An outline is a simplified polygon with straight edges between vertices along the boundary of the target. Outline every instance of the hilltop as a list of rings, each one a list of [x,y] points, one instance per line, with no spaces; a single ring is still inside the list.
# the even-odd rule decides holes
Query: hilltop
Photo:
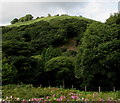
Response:
[[[53,19],[57,21],[57,20],[61,20],[74,18],[84,20],[93,21],[93,20],[80,16],[81,17],[77,16],[71,16],[64,14],[60,16],[55,15],[57,16],[43,17],[44,16],[40,17],[35,18],[37,19],[32,19],[28,21],[15,23],[16,24],[6,25],[9,27],[18,26],[16,27],[23,25],[27,25],[35,23],[43,20],[44,21],[51,22]]]

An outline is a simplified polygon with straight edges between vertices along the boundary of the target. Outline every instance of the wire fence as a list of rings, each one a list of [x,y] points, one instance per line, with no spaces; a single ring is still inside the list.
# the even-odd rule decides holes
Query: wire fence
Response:
[[[86,86],[82,87],[74,86],[72,84],[71,88],[74,89],[74,88],[78,90],[85,91],[96,91],[100,92],[105,91],[111,91],[115,92],[119,90],[120,90],[120,87],[101,87],[103,86],[94,87]],[[70,87],[69,88],[70,90]]]
[[[40,85],[35,86],[38,87],[38,86],[41,87],[54,87],[59,88],[70,89],[74,89],[82,91],[94,91],[98,92],[107,91],[105,92],[109,91],[116,92],[116,91],[120,91],[120,87],[111,86],[107,87],[99,86],[94,87],[92,86],[81,86],[83,87],[76,85],[67,86],[65,85],[54,86],[48,85],[50,86],[44,86],[40,84]]]
[[[82,91],[87,91],[85,92],[90,91],[94,91],[98,92],[107,91],[105,92],[109,91],[116,92],[116,91],[120,91],[120,87],[114,87],[116,86],[110,87],[104,87],[100,86],[96,87],[86,86],[81,87],[72,85],[70,86],[64,87],[66,86],[61,85],[59,86],[55,86],[58,88],[72,89],[76,89]]]

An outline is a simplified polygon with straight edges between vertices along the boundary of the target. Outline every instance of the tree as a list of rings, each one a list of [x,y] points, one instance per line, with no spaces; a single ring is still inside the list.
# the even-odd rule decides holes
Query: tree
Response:
[[[120,48],[119,50],[120,44],[120,40],[119,36],[120,28],[118,25],[108,25],[101,23],[97,22],[92,24],[87,28],[87,29],[82,40],[81,44],[79,48],[79,52],[77,58],[77,62],[78,64],[76,68],[76,76],[83,79],[83,83],[84,85],[93,86],[100,86],[98,85],[105,86],[119,86],[118,80],[120,79],[119,73],[120,73],[119,69],[120,67]]]
[[[31,57],[19,56],[13,56],[11,57],[9,63],[11,60],[11,62],[17,70],[18,71],[17,74],[17,78],[16,76],[17,81],[15,82],[19,83],[32,84],[33,83],[34,84],[36,80],[35,81],[35,76],[38,71],[37,72],[36,65],[36,60]],[[26,79],[23,79],[24,78]]]
[[[11,23],[12,24],[14,24],[18,22],[18,19],[16,18],[12,20]]]
[[[25,16],[27,22],[28,21],[33,19],[33,16],[30,14],[28,14]]]
[[[42,55],[35,55],[31,57],[35,60],[34,70],[35,70],[34,80],[34,84],[39,84],[46,85],[46,79],[45,81],[46,77],[44,69],[45,62],[44,61]]]
[[[27,16],[22,17],[17,21],[21,22],[28,21],[33,19],[33,16],[30,14],[25,15]]]
[[[48,17],[51,17],[51,14],[48,14]]]
[[[3,85],[13,83],[15,83],[15,80],[17,76],[17,71],[12,63],[8,63],[8,59],[4,57],[2,61],[2,79]]]
[[[63,85],[61,84],[68,86],[66,85],[71,85],[71,81],[72,83],[74,79],[74,64],[71,58],[62,56],[58,57],[57,57],[50,59],[47,63],[46,61],[45,67],[45,71],[49,74],[49,78],[48,79],[50,80],[50,84],[54,86],[56,85],[60,86],[58,85]]]
[[[56,48],[53,48],[52,46],[48,46],[50,47],[44,49],[42,53],[42,55],[45,61],[51,60],[50,59],[61,55],[61,53],[62,53],[60,49]]]
[[[118,24],[119,26],[120,22],[120,13],[115,13],[109,17],[106,21],[107,24]]]

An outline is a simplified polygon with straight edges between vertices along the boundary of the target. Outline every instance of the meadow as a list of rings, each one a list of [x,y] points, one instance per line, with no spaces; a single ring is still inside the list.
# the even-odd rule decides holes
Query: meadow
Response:
[[[79,101],[82,102],[89,101],[87,102],[92,101],[101,101],[107,103],[112,101],[113,102],[119,102],[120,98],[120,91],[112,92],[113,91],[105,92],[99,92],[89,91],[85,92],[85,91],[76,90],[75,88],[71,89],[67,89],[52,87],[34,87],[31,85],[23,85],[25,84],[19,85],[15,85],[12,84],[4,86],[2,88],[2,94],[3,92],[2,99],[3,97],[2,101],[23,101],[25,102],[30,101],[49,102],[64,102],[68,101],[72,103],[73,102]]]

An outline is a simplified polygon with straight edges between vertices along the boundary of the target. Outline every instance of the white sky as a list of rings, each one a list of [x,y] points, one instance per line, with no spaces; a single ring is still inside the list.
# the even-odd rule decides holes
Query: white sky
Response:
[[[64,14],[66,13],[73,16],[77,16],[81,15],[87,18],[93,19],[96,20],[103,22],[109,17],[111,13],[119,12],[118,11],[118,1],[120,0],[73,0],[75,1],[71,0],[33,0],[0,0],[0,20],[2,20],[2,22],[0,22],[0,25],[6,25],[10,24],[10,21],[16,17],[19,18],[23,16],[24,16],[29,13],[33,15],[34,17],[41,16],[46,16],[50,13],[51,15],[60,14]]]

